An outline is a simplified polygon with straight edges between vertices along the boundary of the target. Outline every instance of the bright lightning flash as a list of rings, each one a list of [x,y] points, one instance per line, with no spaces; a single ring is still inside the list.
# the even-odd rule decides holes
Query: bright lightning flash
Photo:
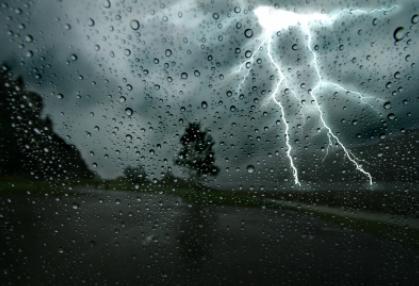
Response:
[[[366,176],[370,185],[373,185],[373,179],[371,174],[363,168],[358,159],[342,142],[339,137],[335,134],[325,119],[324,113],[318,100],[316,94],[321,87],[329,87],[344,90],[347,95],[354,95],[361,99],[362,102],[368,104],[367,101],[377,97],[369,96],[365,96],[359,92],[346,88],[340,84],[328,80],[323,77],[320,70],[316,54],[312,47],[312,28],[315,26],[324,26],[331,25],[338,19],[346,15],[358,15],[378,13],[386,13],[398,7],[395,6],[385,9],[365,10],[359,9],[342,10],[335,13],[327,14],[314,13],[306,14],[300,14],[267,6],[259,6],[254,11],[259,23],[263,30],[261,35],[258,38],[259,43],[255,51],[247,63],[243,63],[234,71],[241,74],[243,69],[249,64],[253,64],[256,56],[262,49],[266,48],[266,53],[269,60],[277,74],[277,82],[269,97],[279,108],[285,126],[284,131],[285,141],[287,148],[286,154],[289,160],[295,185],[301,185],[297,169],[292,154],[292,146],[290,142],[289,125],[284,107],[280,99],[277,98],[281,85],[285,85],[292,93],[296,98],[297,94],[289,84],[287,78],[282,71],[281,64],[275,57],[272,51],[272,42],[273,36],[278,32],[293,27],[298,27],[305,34],[308,51],[310,52],[312,59],[311,65],[317,78],[317,82],[311,90],[310,95],[314,104],[314,107],[319,116],[320,122],[322,127],[325,131],[329,142],[326,153],[326,157],[330,147],[336,145],[342,149],[347,159],[355,166],[356,170]],[[248,68],[237,88],[237,92],[241,90],[249,75],[250,69]]]

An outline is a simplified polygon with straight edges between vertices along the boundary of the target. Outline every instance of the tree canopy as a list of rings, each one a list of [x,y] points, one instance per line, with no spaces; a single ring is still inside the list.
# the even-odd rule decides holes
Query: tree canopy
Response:
[[[0,72],[0,176],[31,177],[39,179],[64,180],[68,179],[95,178],[96,174],[89,169],[75,146],[68,143],[54,131],[53,125],[49,117],[42,117],[43,103],[43,98],[38,94],[33,92],[27,91],[23,79],[19,78],[15,79],[12,73],[6,66],[2,66]]]
[[[196,180],[208,176],[215,176],[219,173],[219,169],[215,164],[215,155],[213,149],[215,143],[212,137],[208,133],[207,131],[202,131],[199,123],[189,123],[189,124],[184,133],[180,138],[180,142],[182,146],[175,161],[176,164],[183,167],[188,168],[191,173],[192,178]]]

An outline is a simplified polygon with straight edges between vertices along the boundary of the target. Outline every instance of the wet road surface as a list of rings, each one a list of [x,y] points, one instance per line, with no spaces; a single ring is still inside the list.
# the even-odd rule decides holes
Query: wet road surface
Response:
[[[296,211],[281,209],[244,208],[228,206],[210,206],[190,205],[179,198],[165,195],[80,189],[67,195],[23,194],[0,194],[1,285],[419,285],[419,250],[389,239],[343,227],[335,223]]]

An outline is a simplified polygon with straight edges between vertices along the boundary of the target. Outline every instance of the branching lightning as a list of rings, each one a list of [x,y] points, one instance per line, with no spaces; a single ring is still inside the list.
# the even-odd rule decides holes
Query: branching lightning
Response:
[[[248,61],[241,64],[233,72],[243,74],[242,78],[235,91],[239,92],[247,80],[251,69],[245,67],[254,63],[256,55],[262,51],[266,51],[266,55],[276,72],[277,77],[277,81],[269,97],[279,108],[283,120],[285,143],[287,147],[286,156],[287,154],[295,185],[301,185],[299,173],[293,158],[293,149],[290,140],[289,125],[284,107],[281,101],[277,96],[282,84],[291,91],[292,95],[296,97],[297,93],[288,82],[287,78],[282,70],[280,61],[274,55],[272,49],[273,36],[278,32],[293,27],[299,27],[306,37],[306,44],[312,59],[311,65],[314,69],[317,82],[309,92],[311,98],[315,109],[318,114],[322,129],[325,130],[328,140],[328,144],[325,159],[329,152],[329,148],[336,146],[340,147],[343,151],[346,158],[353,164],[356,169],[367,178],[370,185],[373,185],[373,179],[371,174],[365,170],[360,161],[343,143],[340,138],[336,135],[328,123],[325,117],[325,112],[322,108],[317,97],[318,90],[322,87],[329,87],[344,91],[346,95],[355,96],[363,103],[373,108],[369,101],[379,99],[373,96],[365,95],[358,91],[349,89],[341,84],[326,79],[321,73],[316,53],[313,49],[313,42],[312,28],[316,26],[322,26],[331,25],[337,20],[345,16],[355,16],[367,14],[382,13],[386,13],[397,8],[397,6],[384,9],[365,10],[359,9],[345,9],[334,13],[328,14],[313,13],[307,14],[300,14],[266,6],[259,6],[254,11],[259,23],[263,30],[261,34],[257,39],[259,43],[254,52]]]
[[[287,147],[287,151],[286,153],[289,160],[293,175],[295,185],[301,185],[298,174],[298,171],[294,163],[292,155],[292,145],[290,144],[289,125],[286,118],[285,111],[283,105],[280,100],[277,99],[276,96],[282,83],[287,79],[284,77],[279,64],[274,60],[272,53],[272,42],[271,44],[272,39],[270,36],[269,38],[267,50],[267,54],[271,62],[274,66],[279,76],[279,79],[274,89],[271,94],[271,97],[275,103],[279,106],[285,127],[284,133]]]

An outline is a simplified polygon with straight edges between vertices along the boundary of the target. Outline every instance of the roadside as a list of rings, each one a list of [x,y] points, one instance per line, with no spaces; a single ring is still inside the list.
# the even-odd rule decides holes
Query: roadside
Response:
[[[116,191],[127,191],[140,194],[144,193],[174,196],[180,198],[190,206],[229,206],[265,209],[288,209],[293,210],[317,217],[325,221],[334,222],[342,228],[351,228],[362,232],[374,234],[404,244],[414,245],[419,248],[419,220],[417,204],[418,193],[414,192],[407,193],[403,192],[349,191],[314,191],[308,192],[300,191],[278,192],[254,192],[219,190],[202,187],[198,189],[182,184],[151,184],[135,188],[127,182],[113,182],[109,184],[93,181],[82,181],[71,184],[52,184],[40,181],[18,180],[0,180],[0,191],[2,195],[43,193],[47,196],[55,194],[61,196],[78,196],[83,193],[75,190],[87,187],[105,192]]]
[[[5,263],[1,276],[2,285],[96,285],[101,280],[102,284],[117,285],[334,285],[411,285],[419,282],[419,249],[366,231],[353,230],[322,215],[316,215],[303,210],[294,210],[262,201],[255,207],[231,206],[224,204],[205,205],[188,201],[179,196],[168,193],[114,191],[84,187],[75,187],[71,190],[59,193],[27,191],[1,194],[0,202],[2,258]],[[224,198],[219,192],[219,200],[226,203],[231,198]]]
[[[277,207],[301,211],[307,214],[317,216],[324,220],[334,222],[345,228],[350,228],[369,233],[401,243],[411,245],[419,248],[419,219],[405,216],[374,212],[355,210],[342,207],[331,207],[312,204],[307,204],[299,202],[289,201],[270,199],[266,199],[265,202],[270,207]]]
[[[268,199],[268,203],[273,203],[283,207],[292,208],[308,211],[317,212],[326,214],[360,220],[373,221],[377,223],[392,225],[400,227],[407,227],[407,228],[419,230],[419,219],[413,218],[409,218],[404,216],[396,215],[390,215],[386,214],[363,211],[354,210],[342,208],[322,206],[316,205],[311,205],[298,202],[288,201],[283,201],[272,199]]]

